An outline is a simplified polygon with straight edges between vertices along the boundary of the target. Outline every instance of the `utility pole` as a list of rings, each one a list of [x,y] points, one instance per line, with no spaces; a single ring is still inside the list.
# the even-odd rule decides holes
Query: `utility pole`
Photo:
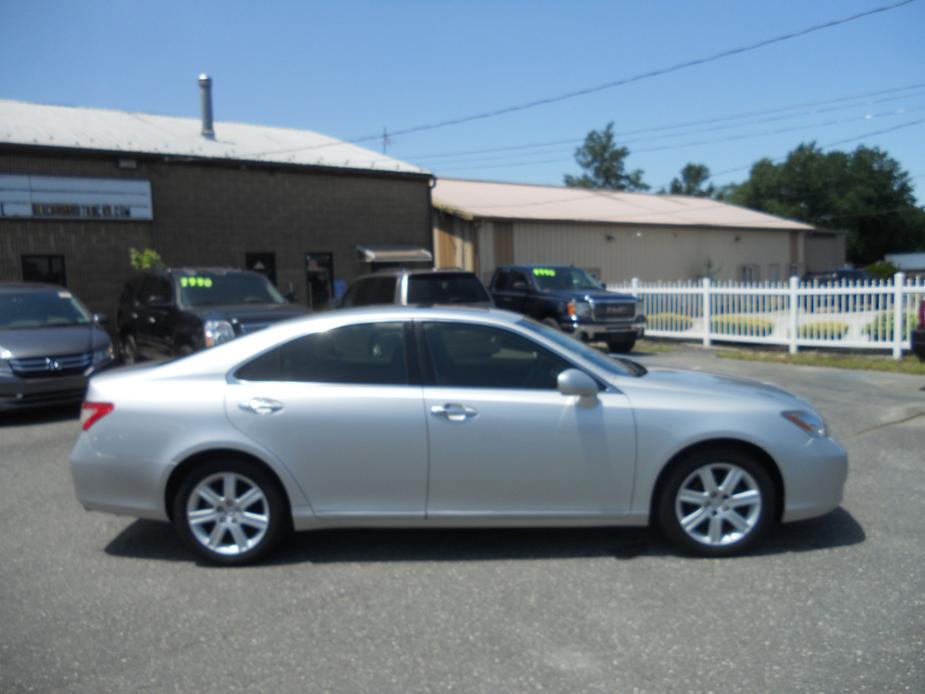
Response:
[[[384,155],[387,151],[387,146],[392,143],[388,133],[387,129],[384,125],[383,129],[382,140],[382,151]]]

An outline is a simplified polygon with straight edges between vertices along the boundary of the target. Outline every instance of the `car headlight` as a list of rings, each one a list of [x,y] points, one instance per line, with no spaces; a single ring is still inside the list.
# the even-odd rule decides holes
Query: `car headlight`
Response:
[[[223,320],[207,320],[204,324],[204,343],[206,347],[210,347],[235,338],[234,330],[230,322]]]
[[[589,318],[591,315],[591,305],[587,302],[571,300],[567,305],[567,313],[570,318]]]
[[[0,347],[0,374],[7,375],[12,375],[12,370],[7,360],[12,358],[13,356],[12,352],[4,348]]]
[[[828,432],[825,420],[820,416],[814,412],[808,411],[786,411],[781,413],[783,417],[812,437],[821,438],[827,436]]]
[[[92,364],[96,366],[106,363],[114,359],[114,350],[112,344],[109,344],[106,348],[93,351]]]

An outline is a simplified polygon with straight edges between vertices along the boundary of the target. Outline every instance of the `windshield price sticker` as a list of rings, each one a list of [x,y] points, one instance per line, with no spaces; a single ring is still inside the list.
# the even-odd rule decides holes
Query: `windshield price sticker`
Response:
[[[180,277],[180,286],[184,288],[188,287],[209,288],[213,287],[213,280],[208,277]]]
[[[548,268],[534,268],[532,271],[535,276],[542,277],[556,277],[556,271],[552,269]]]

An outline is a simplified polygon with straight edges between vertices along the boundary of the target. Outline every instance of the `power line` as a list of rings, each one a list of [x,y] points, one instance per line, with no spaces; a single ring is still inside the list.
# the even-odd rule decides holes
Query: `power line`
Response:
[[[557,95],[537,99],[505,107],[397,130],[390,133],[394,137],[432,130],[496,117],[545,105],[556,103],[661,76],[748,52],[879,14],[894,10],[917,1],[918,0],[902,0],[893,3],[810,26],[805,28],[698,58],[692,59],[667,67],[654,69],[628,77]],[[302,151],[332,146],[334,142],[328,144],[269,151],[251,155],[256,156]],[[382,135],[377,133],[352,139],[349,143],[356,143],[379,140]]]

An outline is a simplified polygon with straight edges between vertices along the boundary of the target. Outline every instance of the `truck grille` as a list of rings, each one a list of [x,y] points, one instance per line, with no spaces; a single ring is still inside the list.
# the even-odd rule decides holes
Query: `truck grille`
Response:
[[[611,302],[609,303],[595,303],[593,306],[593,319],[598,322],[617,321],[624,321],[634,318],[636,313],[636,306],[634,302]]]
[[[71,375],[82,372],[92,364],[92,353],[59,356],[35,357],[9,360],[10,367],[18,375],[25,377],[42,377],[64,375]]]

